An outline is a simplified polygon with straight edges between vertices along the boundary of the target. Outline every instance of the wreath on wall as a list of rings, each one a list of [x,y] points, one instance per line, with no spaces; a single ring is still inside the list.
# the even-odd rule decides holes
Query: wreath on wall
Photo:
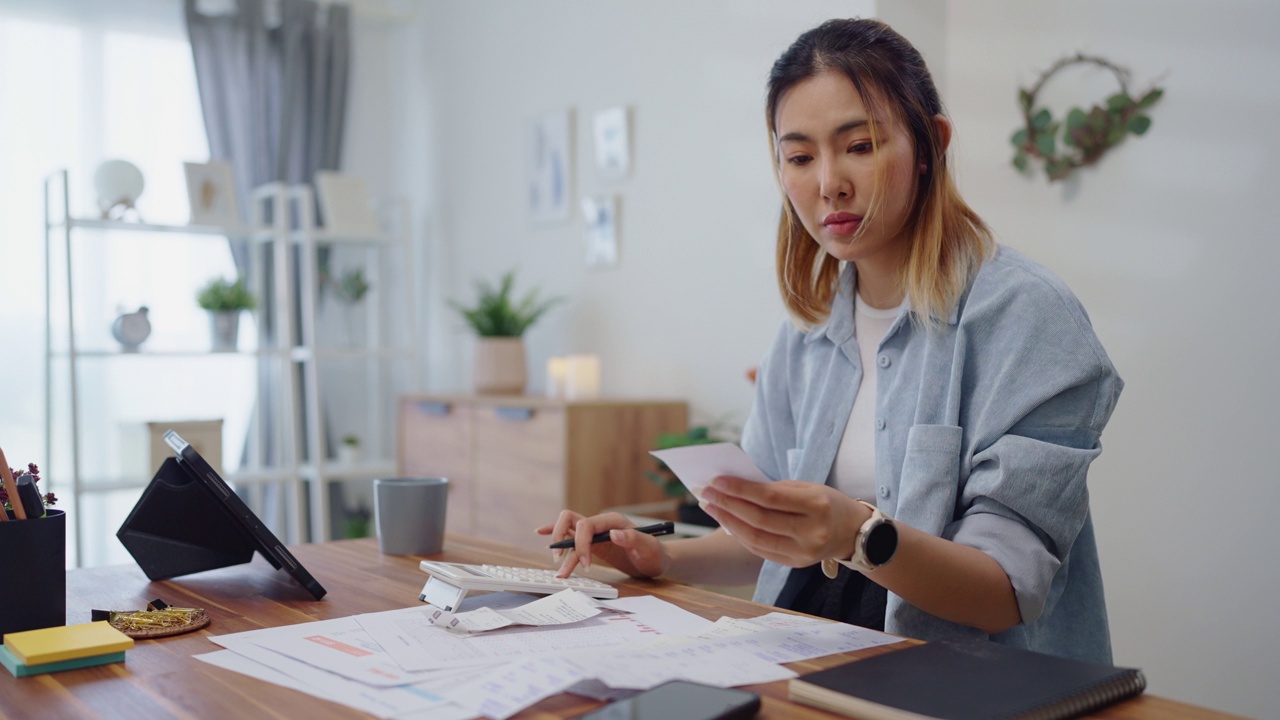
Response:
[[[1019,102],[1024,124],[1013,133],[1011,141],[1015,148],[1012,164],[1020,171],[1029,173],[1031,157],[1043,162],[1045,172],[1050,182],[1065,179],[1077,168],[1097,163],[1108,150],[1122,142],[1129,133],[1141,137],[1150,127],[1152,119],[1145,113],[1163,96],[1163,90],[1155,85],[1136,97],[1129,92],[1129,72],[1102,57],[1078,53],[1056,62],[1044,72],[1030,89],[1019,87]],[[1056,120],[1049,109],[1037,105],[1038,95],[1048,81],[1062,70],[1077,65],[1092,65],[1108,71],[1114,76],[1120,90],[1087,110],[1077,107],[1070,108],[1064,121]]]

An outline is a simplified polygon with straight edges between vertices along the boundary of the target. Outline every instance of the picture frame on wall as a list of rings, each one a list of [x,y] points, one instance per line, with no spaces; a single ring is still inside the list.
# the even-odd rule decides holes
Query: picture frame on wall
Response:
[[[323,229],[328,232],[342,235],[369,236],[378,234],[380,230],[377,214],[374,210],[366,184],[361,178],[334,171],[317,171],[314,177],[317,204]]]
[[[616,266],[618,259],[618,195],[600,195],[598,196],[584,196],[581,200],[586,250],[585,258],[587,267],[604,268]]]
[[[567,221],[571,215],[570,207],[573,188],[571,143],[573,114],[569,108],[543,114],[529,121],[527,129],[528,169],[527,184],[529,217],[534,224]]]
[[[196,163],[185,162],[184,167],[190,210],[190,225],[237,226],[241,224],[231,164],[224,162]]]
[[[629,110],[626,106],[616,106],[596,112],[593,119],[593,132],[595,164],[599,178],[606,180],[623,180],[629,175],[631,163]]]

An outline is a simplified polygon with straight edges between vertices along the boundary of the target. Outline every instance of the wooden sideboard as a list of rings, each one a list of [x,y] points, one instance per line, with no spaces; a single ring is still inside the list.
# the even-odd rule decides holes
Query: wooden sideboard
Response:
[[[575,401],[527,396],[411,395],[400,397],[398,412],[398,470],[404,476],[442,476],[450,479],[447,530],[519,545],[529,545],[535,526],[552,521],[564,507],[590,515],[608,507],[663,500],[663,490],[643,476],[656,465],[650,454],[660,433],[685,431],[689,407],[682,401],[589,400]]]

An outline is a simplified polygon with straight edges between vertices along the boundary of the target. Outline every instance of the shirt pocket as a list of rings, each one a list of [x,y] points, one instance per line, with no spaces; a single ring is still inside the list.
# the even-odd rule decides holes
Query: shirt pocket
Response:
[[[954,517],[959,481],[960,455],[963,432],[961,427],[948,425],[915,425],[909,431],[899,487],[896,517],[901,521],[917,529],[939,536]]]

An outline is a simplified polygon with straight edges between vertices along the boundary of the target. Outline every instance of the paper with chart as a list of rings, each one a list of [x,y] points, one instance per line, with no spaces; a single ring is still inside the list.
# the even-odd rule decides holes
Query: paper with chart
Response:
[[[726,442],[698,445],[692,445],[649,452],[667,465],[691,494],[701,502],[703,489],[717,476],[733,476],[760,482],[768,482],[769,478],[758,468],[747,454],[736,444]]]
[[[254,631],[242,634],[249,641],[258,646],[333,673],[377,687],[389,687],[408,684],[431,678],[428,674],[404,670],[360,625],[354,616],[334,620],[318,621]]]
[[[232,641],[230,649],[194,656],[199,660],[229,670],[345,705],[379,717],[400,720],[421,717],[436,720],[464,720],[475,716],[474,711],[455,704],[439,694],[439,684],[465,682],[486,669],[470,669],[468,676],[455,673],[433,682],[389,688],[377,688],[312,668],[315,675],[306,680],[281,668],[281,662],[289,659],[259,648],[246,641],[239,643]]]
[[[569,653],[530,659],[502,666],[468,682],[453,684],[441,691],[445,697],[486,717],[502,720],[543,699],[591,680],[597,680],[607,685],[632,690],[648,689],[673,679],[683,679],[722,687],[769,682],[795,677],[796,673],[777,664],[762,660],[720,641],[683,637],[663,636],[643,646]]]
[[[503,720],[542,699],[574,687],[595,688],[596,695],[649,688],[676,678],[725,687],[775,681],[796,675],[780,664],[902,640],[896,637],[863,628],[777,612],[749,620],[722,618],[714,623],[650,595],[600,602],[615,609],[569,624],[509,627],[477,633],[459,634],[422,622],[423,614],[438,610],[425,606],[211,637],[227,650],[198,656],[202,661],[395,720],[460,720],[478,715]],[[548,602],[546,597],[530,602],[525,596],[497,593],[475,599],[492,609],[539,606],[522,614],[536,620],[561,620],[592,607],[576,600]]]
[[[778,612],[774,612],[757,618],[745,619],[722,617],[707,631],[699,634],[700,638],[721,641],[729,645],[751,653],[761,659],[776,663],[794,662],[881,645],[901,642],[902,638],[858,626]]]
[[[436,626],[431,616],[441,611],[431,605],[357,616],[358,622],[400,667],[408,671],[421,671],[483,664],[562,652],[621,646],[646,641],[673,629],[682,633],[698,632],[710,626],[710,622],[668,603],[652,598],[643,603],[631,602],[642,598],[622,598],[608,602],[610,606],[632,613],[607,613],[565,626],[532,626],[510,627],[479,634],[460,636]],[[631,608],[641,607],[643,612]]]

